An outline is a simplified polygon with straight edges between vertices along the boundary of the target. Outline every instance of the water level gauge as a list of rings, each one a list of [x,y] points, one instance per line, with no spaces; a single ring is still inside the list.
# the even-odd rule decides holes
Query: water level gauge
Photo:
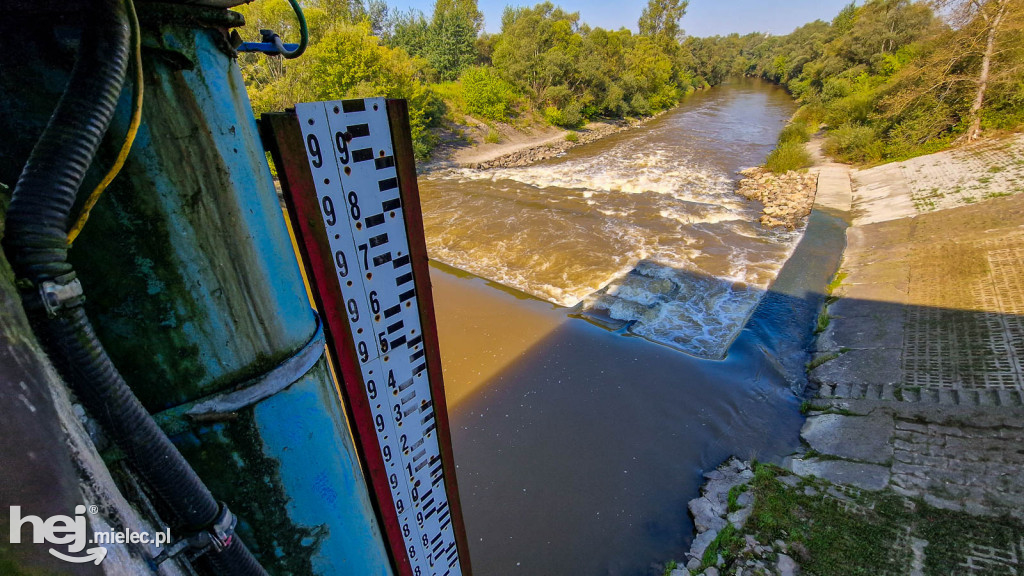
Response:
[[[323,313],[341,384],[398,574],[410,576],[443,576],[469,574],[466,543],[454,471],[415,170],[405,101],[368,99],[298,104],[292,114],[264,115],[264,133],[274,156],[317,303]]]

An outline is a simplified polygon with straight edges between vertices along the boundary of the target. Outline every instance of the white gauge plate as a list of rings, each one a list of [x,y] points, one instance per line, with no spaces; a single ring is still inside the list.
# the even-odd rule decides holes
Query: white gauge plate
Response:
[[[398,516],[408,556],[415,576],[461,576],[458,551],[447,497],[436,426],[436,417],[427,370],[422,326],[394,160],[392,138],[384,98],[365,99],[297,104],[296,108],[305,147],[345,306],[363,377],[363,389],[369,403],[395,509]]]

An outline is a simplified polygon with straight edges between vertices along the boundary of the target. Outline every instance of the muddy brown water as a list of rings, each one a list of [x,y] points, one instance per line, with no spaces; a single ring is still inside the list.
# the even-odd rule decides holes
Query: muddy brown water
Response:
[[[634,325],[633,332],[700,357],[720,358],[799,239],[800,233],[766,230],[756,223],[761,207],[735,194],[736,171],[762,163],[794,109],[792,100],[782,89],[754,80],[743,80],[692,95],[679,107],[641,127],[572,150],[566,155],[526,167],[483,171],[466,169],[435,172],[420,180],[428,245],[431,258],[565,307],[588,303],[588,297],[611,284],[616,296],[610,315]],[[645,280],[621,286],[623,277],[639,269]],[[698,276],[714,280],[700,285],[685,281]]]
[[[783,91],[759,82],[739,81],[695,96],[640,130],[620,134],[537,166],[480,177],[464,172],[435,175],[423,183],[425,216],[432,257],[475,274],[437,264],[432,271],[458,474],[474,571],[478,575],[655,575],[669,559],[683,560],[694,530],[685,503],[698,494],[702,474],[731,455],[776,460],[796,448],[802,419],[785,367],[798,367],[815,303],[806,296],[810,284],[820,291],[830,271],[815,254],[841,252],[841,234],[834,233],[831,243],[815,238],[800,243],[801,233],[767,233],[751,223],[760,208],[731,194],[736,169],[761,163],[795,106]],[[569,307],[641,262],[654,262],[681,285],[743,284],[741,299],[725,291],[662,313],[690,320],[655,324],[668,335],[702,341],[687,353],[649,338],[623,335],[570,316]],[[797,273],[747,320],[794,249],[799,253],[812,247]],[[699,357],[714,346],[728,351],[722,361]]]

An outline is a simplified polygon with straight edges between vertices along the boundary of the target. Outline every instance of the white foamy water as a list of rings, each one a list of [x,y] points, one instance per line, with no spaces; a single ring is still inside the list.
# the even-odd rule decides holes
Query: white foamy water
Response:
[[[486,171],[454,170],[429,175],[420,181],[430,257],[562,306],[572,307],[601,322],[702,357],[722,357],[799,239],[799,232],[768,232],[755,223],[761,207],[734,194],[736,169],[762,162],[792,108],[755,98],[756,110],[709,100],[703,106],[675,111],[643,127],[572,151],[567,156],[528,167]],[[749,121],[720,121],[727,114],[750,114]]]

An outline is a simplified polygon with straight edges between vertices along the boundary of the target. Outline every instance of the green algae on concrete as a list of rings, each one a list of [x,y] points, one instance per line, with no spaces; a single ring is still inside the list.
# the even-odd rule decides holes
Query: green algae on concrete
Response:
[[[947,576],[951,574],[1012,574],[1024,567],[1020,546],[1024,533],[1024,523],[1007,517],[988,518],[935,508],[921,501],[900,496],[892,491],[868,492],[835,485],[813,477],[795,477],[776,467],[762,464],[757,466],[751,489],[755,499],[754,510],[743,532],[763,543],[784,541],[805,573],[826,576],[906,574],[917,568],[923,576]]]

